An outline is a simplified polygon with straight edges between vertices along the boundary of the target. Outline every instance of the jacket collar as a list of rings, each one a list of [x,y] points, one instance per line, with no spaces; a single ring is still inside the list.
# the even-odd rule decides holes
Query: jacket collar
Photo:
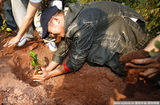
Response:
[[[73,3],[69,5],[68,8],[67,12],[64,18],[65,22],[64,23],[65,33],[67,33],[69,25],[70,26],[71,25],[78,15],[83,7],[83,5],[75,3]],[[66,37],[69,37],[67,34]]]

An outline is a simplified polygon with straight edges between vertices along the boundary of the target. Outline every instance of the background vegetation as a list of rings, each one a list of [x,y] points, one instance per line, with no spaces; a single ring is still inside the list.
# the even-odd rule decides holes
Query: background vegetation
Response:
[[[143,16],[146,22],[146,28],[150,36],[154,37],[158,35],[159,33],[160,35],[160,0],[69,0],[66,2],[72,2],[70,3],[76,2],[80,2],[78,3],[84,4],[95,1],[113,1],[121,3],[124,5],[127,5],[135,10]]]

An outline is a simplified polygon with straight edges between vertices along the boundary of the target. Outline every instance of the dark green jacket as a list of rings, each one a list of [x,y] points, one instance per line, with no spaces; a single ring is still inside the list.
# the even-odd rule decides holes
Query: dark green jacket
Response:
[[[76,71],[80,69],[80,68],[84,63],[86,61],[94,63],[99,65],[110,64],[106,66],[110,66],[112,69],[112,64],[107,63],[105,63],[110,61],[117,52],[121,55],[128,53],[128,52],[136,50],[137,43],[142,45],[142,47],[145,42],[146,38],[146,34],[144,32],[144,27],[141,27],[136,23],[130,20],[130,17],[135,18],[139,20],[143,23],[144,23],[144,19],[137,13],[133,10],[126,6],[113,2],[96,2],[89,4],[85,5],[75,4],[71,4],[69,5],[69,9],[65,17],[65,31],[66,33],[65,40],[60,43],[56,52],[53,56],[53,61],[55,61],[59,63],[63,63],[62,62],[65,57],[67,52],[70,50],[69,57],[69,59],[66,64],[68,68],[72,71]],[[117,25],[116,21],[120,23]],[[125,28],[127,27],[132,27],[130,28]],[[111,26],[114,25],[115,23],[115,26]],[[135,29],[132,28],[134,27]]]

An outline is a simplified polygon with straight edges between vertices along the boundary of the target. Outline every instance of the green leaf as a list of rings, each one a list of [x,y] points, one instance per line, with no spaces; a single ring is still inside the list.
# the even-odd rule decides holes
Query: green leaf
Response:
[[[35,70],[38,70],[38,66],[34,67],[37,69]]]
[[[157,7],[160,6],[160,1],[157,5]]]
[[[34,57],[34,61],[35,59],[37,62],[38,58],[38,56],[37,53]]]
[[[153,56],[157,55],[157,51],[156,53],[154,49],[150,51],[149,54],[151,56]]]
[[[37,65],[35,61],[33,59],[31,62],[32,66],[36,66]]]
[[[30,53],[30,57],[34,58],[35,56],[34,50],[33,52],[31,49]]]
[[[156,40],[155,43],[155,47],[159,49],[157,50],[160,50],[160,41]]]

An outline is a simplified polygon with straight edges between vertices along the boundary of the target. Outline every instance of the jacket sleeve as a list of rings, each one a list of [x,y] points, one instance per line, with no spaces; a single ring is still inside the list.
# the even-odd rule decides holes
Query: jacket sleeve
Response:
[[[83,24],[83,25],[79,27],[79,29],[75,34],[73,38],[73,43],[72,41],[71,48],[69,58],[65,65],[67,66],[67,68],[71,71],[69,72],[74,72],[79,70],[81,68],[85,61],[87,57],[93,41],[93,35],[94,31],[90,24]]]
[[[68,52],[69,47],[70,43],[64,40],[62,40],[59,44],[57,50],[53,55],[52,60],[56,62],[57,63],[62,64],[62,63]]]

